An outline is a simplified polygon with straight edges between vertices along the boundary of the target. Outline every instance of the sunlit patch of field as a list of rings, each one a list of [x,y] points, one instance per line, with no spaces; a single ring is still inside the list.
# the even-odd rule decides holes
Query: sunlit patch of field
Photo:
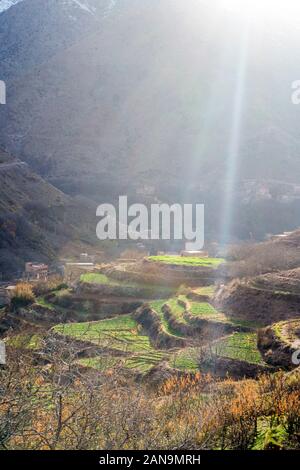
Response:
[[[195,371],[199,370],[199,362],[197,356],[197,349],[195,348],[188,348],[181,350],[172,354],[169,361],[170,366],[171,366],[177,369],[191,371]]]
[[[170,366],[178,369],[194,371],[199,369],[199,348],[189,347],[179,350],[161,351],[154,348],[149,337],[130,313],[110,319],[92,322],[78,323],[71,323],[54,326],[53,331],[76,339],[93,343],[109,353],[109,351],[115,351],[109,361],[107,357],[98,357],[79,360],[80,364],[100,370],[118,366],[144,373],[148,372],[154,366],[166,360]],[[188,300],[185,295],[173,296],[167,296],[163,299],[150,301],[149,306],[158,314],[163,330],[170,335],[184,338],[169,322],[167,314],[162,307],[168,304],[174,317],[181,323],[192,326],[192,316],[210,322],[234,324],[224,314],[218,311],[208,302]],[[259,364],[263,362],[257,347],[256,333],[244,333],[238,332],[205,346],[206,352],[222,357],[241,360],[251,363]],[[213,286],[199,288],[199,292],[205,295],[212,294]],[[110,282],[106,275],[96,274],[96,279],[100,282]],[[84,279],[88,279],[92,282],[96,281],[94,273],[84,274]],[[184,315],[187,311],[191,315]]]
[[[136,290],[136,294],[144,295],[147,294],[155,295],[157,292],[157,296],[160,297],[163,295],[167,296],[172,294],[175,291],[172,288],[156,284],[146,283],[142,282],[138,282],[117,280],[111,278],[102,273],[86,273],[81,275],[80,281],[87,284],[95,284],[104,285],[108,286],[115,287],[127,288]]]
[[[173,354],[170,358],[170,364],[177,368],[185,370],[185,369],[194,370],[199,369],[200,360],[206,357],[209,359],[212,353],[216,357],[221,357],[236,360],[244,361],[253,364],[264,364],[264,363],[257,347],[257,337],[256,333],[235,333],[231,335],[214,342],[203,349],[198,347],[194,348],[187,348]]]
[[[168,353],[157,350],[152,347],[149,337],[142,334],[138,325],[131,315],[126,315],[107,320],[96,322],[59,325],[53,328],[54,331],[63,335],[69,336],[79,340],[92,342],[102,348],[115,351],[117,356],[118,353],[127,353],[129,357],[113,357],[111,362],[105,357],[98,357],[79,360],[80,364],[102,370],[113,367],[119,362],[123,367],[130,369],[136,369],[144,373],[163,360],[168,358]]]
[[[81,359],[77,361],[80,365],[102,371],[119,367],[124,368],[131,370],[135,370],[141,373],[146,373],[154,367],[164,360],[168,360],[168,354],[158,351],[152,353],[146,354],[137,354],[130,357],[98,357]]]
[[[96,284],[111,285],[115,285],[117,286],[122,284],[122,283],[115,280],[111,279],[107,276],[105,274],[99,273],[85,273],[81,275],[80,279],[82,282]]]
[[[205,319],[213,321],[224,322],[228,322],[228,320],[226,316],[222,313],[218,311],[210,304],[206,302],[189,302],[190,307],[190,311],[193,315],[202,319]]]
[[[189,312],[196,317],[205,320],[218,322],[223,323],[231,323],[229,319],[222,313],[216,310],[212,305],[207,302],[188,301],[185,295],[180,295],[180,296],[171,298],[166,301],[158,302],[154,302],[150,304],[160,315],[163,324],[167,330],[171,332],[169,327],[168,322],[163,313],[161,309],[165,302],[169,306],[171,310],[173,315],[181,322],[185,324],[189,324],[189,320],[185,318],[185,307],[178,301],[186,302],[189,307]],[[174,330],[172,333],[174,334]]]
[[[193,290],[194,293],[200,296],[212,297],[214,294],[215,290],[215,286],[213,285],[210,286],[200,287]]]
[[[109,369],[111,369],[116,367],[118,363],[121,363],[122,359],[122,358],[115,357],[97,356],[98,357],[80,359],[76,362],[79,364],[83,366],[103,371]]]
[[[174,304],[178,310],[175,310],[178,312],[179,316],[183,315],[184,311],[183,307],[179,306],[176,299],[165,299],[167,300],[162,300],[154,301],[149,303],[150,307],[159,315],[161,322],[165,330],[168,334],[173,335],[179,337],[184,337],[170,325],[162,309],[165,304],[172,305]],[[184,321],[183,319],[182,317],[182,321]]]
[[[225,338],[213,343],[211,347],[212,352],[219,356],[245,361],[250,363],[259,364],[263,364],[263,360],[257,347],[257,333],[235,333]]]
[[[217,268],[221,264],[226,260],[219,258],[202,258],[192,257],[170,256],[165,256],[152,256],[148,258],[151,261],[161,263],[174,265],[193,266]]]
[[[152,368],[160,363],[164,360],[168,359],[168,354],[162,352],[156,351],[158,352],[144,355],[135,355],[131,357],[126,359],[124,363],[124,366],[129,369],[134,369],[138,370],[143,373],[147,372]]]
[[[131,315],[123,315],[112,319],[95,322],[79,323],[73,323],[58,325],[53,328],[55,332],[81,340],[85,341],[89,341],[103,347],[124,352],[142,352],[152,349],[149,338],[141,334],[140,333],[140,327]]]

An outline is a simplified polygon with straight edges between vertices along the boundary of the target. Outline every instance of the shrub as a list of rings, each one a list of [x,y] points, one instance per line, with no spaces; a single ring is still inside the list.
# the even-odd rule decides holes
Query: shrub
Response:
[[[30,284],[26,283],[19,283],[15,288],[11,303],[13,308],[23,307],[28,305],[34,302],[35,300],[35,296],[33,292],[32,287]]]
[[[34,294],[37,296],[41,296],[54,291],[57,290],[61,290],[69,287],[67,285],[63,283],[62,277],[58,275],[50,277],[47,281],[41,281],[36,284],[33,288]]]
[[[228,256],[229,261],[224,269],[230,277],[234,278],[241,277],[249,277],[277,271],[293,269],[299,266],[300,258],[299,254],[296,249],[288,248],[284,245],[267,242],[268,243],[252,244],[247,244],[232,248]]]

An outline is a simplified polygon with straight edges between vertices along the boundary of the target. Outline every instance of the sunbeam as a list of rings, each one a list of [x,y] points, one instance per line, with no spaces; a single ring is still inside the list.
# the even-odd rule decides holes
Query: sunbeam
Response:
[[[221,238],[222,244],[225,245],[230,238],[232,225],[234,216],[234,192],[237,180],[239,163],[240,142],[242,127],[242,117],[244,101],[247,65],[249,38],[249,27],[247,26],[244,31],[240,42],[239,55],[239,60],[237,65],[235,87],[235,94],[233,99],[232,114],[232,120],[229,145],[226,166],[225,191],[224,205],[222,213]]]

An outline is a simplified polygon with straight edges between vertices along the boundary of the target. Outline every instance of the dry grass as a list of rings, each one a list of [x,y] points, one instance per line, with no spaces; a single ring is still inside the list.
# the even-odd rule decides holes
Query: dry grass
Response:
[[[17,284],[13,294],[12,300],[12,304],[14,308],[19,307],[26,306],[35,301],[35,296],[31,285],[27,283],[21,283]]]

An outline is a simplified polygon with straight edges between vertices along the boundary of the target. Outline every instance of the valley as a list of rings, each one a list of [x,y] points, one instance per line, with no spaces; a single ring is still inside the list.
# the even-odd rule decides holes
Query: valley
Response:
[[[153,452],[153,460],[196,456],[195,465],[219,451],[218,463],[267,463],[274,450],[276,463],[300,448],[300,120],[295,91],[299,76],[298,55],[300,6],[297,1],[243,0],[243,8],[237,0],[0,0],[0,289],[0,448],[3,467],[13,464],[12,451],[20,451],[21,467],[32,454],[30,466],[43,464],[42,454],[52,467],[61,462],[89,467],[102,462],[137,464],[143,461],[129,456],[131,451]],[[57,451],[68,451],[64,460]]]
[[[299,368],[294,361],[299,347],[299,312],[296,308],[298,291],[297,268],[273,272],[265,263],[267,274],[231,279],[232,274],[241,269],[241,258],[257,256],[276,245],[277,259],[273,258],[272,263],[282,264],[280,250],[286,250],[286,243],[297,247],[299,232],[294,232],[285,239],[233,250],[228,259],[210,257],[196,258],[164,254],[141,257],[138,251],[128,259],[129,253],[75,273],[71,281],[54,277],[45,282],[17,285],[10,304],[0,311],[0,335],[5,344],[10,364],[17,364],[17,374],[29,373],[29,380],[41,384],[41,390],[22,401],[21,410],[25,402],[35,417],[32,401],[45,409],[50,423],[55,418],[46,404],[48,400],[55,408],[60,395],[66,412],[71,407],[73,414],[93,415],[103,428],[98,432],[96,441],[90,441],[84,448],[107,448],[106,432],[113,433],[113,446],[124,448],[120,440],[120,424],[115,422],[117,415],[130,428],[130,422],[141,423],[141,416],[147,413],[149,426],[143,430],[130,431],[127,445],[156,449],[164,443],[167,449],[184,441],[184,429],[189,429],[190,439],[203,445],[202,439],[209,439],[210,447],[266,450],[271,444],[278,448],[291,448],[295,447],[294,431],[286,431],[286,426],[297,414],[295,398],[298,393]],[[239,429],[250,438],[246,442],[234,433],[222,443],[222,425],[231,430]],[[99,400],[100,420],[96,406],[84,405],[77,411],[73,397],[77,400]],[[201,417],[209,436],[199,437],[194,417]],[[52,446],[64,445],[68,427]],[[15,447],[20,437],[17,429],[10,439]],[[242,308],[236,309],[238,295],[246,299]],[[289,411],[276,410],[277,399],[281,407],[288,402]],[[262,310],[261,288],[268,299]],[[279,311],[278,296],[284,298],[283,308]],[[35,446],[49,448],[34,437]],[[163,437],[171,425],[173,437]],[[159,440],[152,442],[152,425]],[[29,444],[24,434],[22,448]],[[50,429],[47,435],[52,443],[53,433]],[[179,418],[182,425],[177,429],[175,424]],[[222,415],[224,408],[230,419]],[[71,429],[78,429],[75,420]],[[244,289],[248,289],[250,294],[244,295]],[[77,442],[74,434],[70,442]],[[276,428],[271,414],[278,424]],[[273,401],[269,404],[270,393]]]
[[[250,320],[248,315],[231,315],[216,307],[216,294],[219,289],[217,283],[207,285],[210,274],[210,282],[217,281],[217,268],[226,262],[222,259],[170,257],[164,256],[129,262],[127,271],[123,263],[116,261],[98,268],[93,272],[82,274],[72,287],[55,290],[37,298],[35,303],[23,315],[27,330],[32,326],[32,336],[40,340],[34,342],[36,355],[43,354],[38,345],[49,342],[51,336],[67,342],[70,348],[74,339],[79,364],[96,370],[117,367],[121,370],[130,371],[133,377],[146,378],[153,368],[167,369],[168,373],[195,373],[200,370],[225,377],[229,373],[236,378],[253,378],[265,371],[271,371],[272,367],[260,352],[257,340],[259,325],[255,318]],[[29,349],[33,349],[30,334],[26,333]],[[44,325],[40,324],[37,312],[45,317]],[[13,336],[8,343],[17,344],[18,340]],[[23,332],[17,332],[16,338],[23,338]],[[117,279],[122,268],[123,279]],[[137,273],[141,279],[136,280]],[[146,278],[152,276],[151,282]]]

